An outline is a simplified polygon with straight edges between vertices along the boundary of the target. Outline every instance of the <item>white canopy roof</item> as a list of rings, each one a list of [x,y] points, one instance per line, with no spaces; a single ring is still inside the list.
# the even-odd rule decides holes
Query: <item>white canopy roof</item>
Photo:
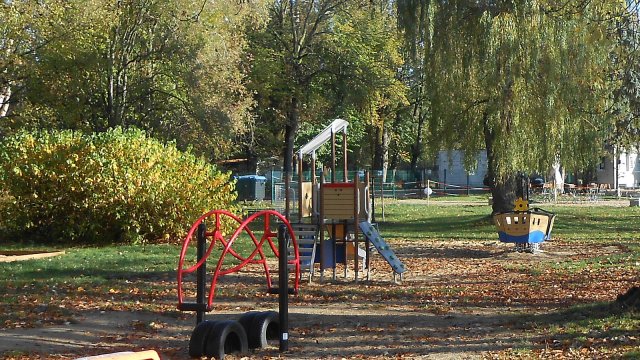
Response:
[[[346,132],[347,127],[349,123],[345,120],[341,119],[335,119],[334,121],[308,143],[299,149],[300,158],[303,155],[313,154],[312,155],[315,159],[315,151],[328,141],[331,139],[331,135],[342,131]]]

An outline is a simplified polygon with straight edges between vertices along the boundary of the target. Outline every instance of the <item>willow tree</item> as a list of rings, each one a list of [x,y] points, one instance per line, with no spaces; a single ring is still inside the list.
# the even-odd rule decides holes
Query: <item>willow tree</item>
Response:
[[[620,87],[614,92],[616,101],[612,109],[613,114],[617,116],[617,121],[612,134],[611,145],[628,150],[638,146],[640,138],[640,21],[638,12],[640,5],[636,0],[628,0],[628,15],[620,19],[616,33],[619,45],[619,50],[615,55],[613,59],[619,67],[618,76]]]
[[[433,81],[429,92],[432,114],[429,126],[434,142],[442,147],[462,150],[467,156],[465,161],[468,168],[474,168],[475,153],[486,149],[488,161],[487,183],[492,189],[494,212],[511,210],[516,191],[516,173],[521,172],[544,172],[557,162],[570,169],[586,169],[591,167],[602,153],[613,118],[607,110],[611,103],[613,85],[610,78],[614,65],[610,60],[615,44],[609,29],[614,27],[616,15],[625,9],[618,0],[594,1],[566,1],[558,8],[554,7],[555,1],[539,0],[481,1],[471,2],[464,0],[424,0],[431,24],[426,30],[432,43],[432,57],[427,65]]]
[[[432,42],[433,31],[432,26],[433,14],[430,1],[397,1],[397,21],[401,29],[401,33],[404,38],[404,52],[405,62],[404,81],[410,89],[409,96],[410,106],[409,111],[413,127],[407,134],[413,137],[409,145],[410,170],[415,174],[418,167],[418,161],[427,153],[427,119],[431,117],[429,92],[432,88],[433,79],[427,69],[433,55]]]

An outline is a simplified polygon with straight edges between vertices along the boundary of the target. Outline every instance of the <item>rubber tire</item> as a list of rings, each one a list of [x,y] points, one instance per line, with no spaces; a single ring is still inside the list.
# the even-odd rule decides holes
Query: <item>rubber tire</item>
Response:
[[[243,327],[238,321],[230,320],[216,322],[207,338],[204,354],[209,357],[213,357],[220,360],[224,359],[225,353],[239,353],[241,354],[248,353],[248,344],[247,335]]]
[[[198,358],[202,357],[205,353],[205,348],[207,343],[207,339],[217,321],[205,320],[196,326],[193,331],[190,338],[189,345],[189,356],[192,358]]]
[[[256,315],[260,313],[261,312],[255,311],[251,311],[243,314],[238,320],[238,321],[242,326],[247,334],[248,336],[251,326],[252,322]],[[249,348],[251,349],[250,345]]]
[[[249,348],[253,349],[258,348],[266,348],[268,345],[268,340],[279,340],[280,332],[280,327],[279,314],[274,311],[267,311],[258,313],[254,317],[250,328],[247,333],[249,344]]]

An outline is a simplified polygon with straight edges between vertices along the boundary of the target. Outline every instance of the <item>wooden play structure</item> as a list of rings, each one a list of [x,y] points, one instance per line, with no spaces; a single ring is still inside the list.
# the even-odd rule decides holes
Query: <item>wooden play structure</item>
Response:
[[[332,269],[334,280],[336,276],[336,264],[343,264],[346,278],[350,260],[352,261],[356,281],[358,281],[360,272],[367,270],[367,279],[370,279],[370,248],[375,247],[391,266],[394,272],[394,280],[397,274],[402,275],[406,269],[371,223],[372,206],[369,190],[370,178],[368,172],[359,172],[350,181],[348,177],[347,160],[347,133],[348,121],[336,119],[320,133],[296,153],[297,169],[297,188],[298,196],[297,223],[291,223],[298,237],[301,271],[308,271],[309,281],[313,278],[315,262],[320,264],[320,278],[322,282],[325,269]],[[326,166],[318,178],[316,172],[316,151],[329,141],[331,146],[331,166]],[[342,180],[337,182],[336,175],[337,156],[336,145],[338,133],[342,133]],[[311,156],[310,179],[305,181],[303,164],[305,156]],[[290,220],[289,197],[287,192],[285,213]],[[367,231],[361,234],[363,226]]]
[[[331,268],[336,279],[336,264],[343,263],[346,276],[349,263],[352,259],[356,282],[359,278],[359,268],[370,270],[370,247],[374,246],[394,271],[394,280],[407,270],[370,222],[371,208],[368,173],[357,174],[352,181],[348,180],[346,141],[347,122],[338,118],[297,153],[298,175],[298,204],[297,222],[293,222],[290,212],[290,175],[285,178],[286,202],[284,215],[274,210],[260,210],[243,219],[226,210],[212,210],[197,219],[184,239],[178,263],[177,281],[178,310],[196,312],[196,325],[189,341],[189,356],[193,358],[210,357],[222,360],[227,353],[247,354],[250,349],[260,349],[268,346],[268,340],[278,339],[281,353],[288,350],[288,296],[298,293],[302,271],[307,271],[311,282],[316,262],[320,264],[320,278],[322,282],[324,269]],[[278,311],[248,312],[238,318],[215,321],[205,319],[205,313],[212,311],[218,280],[225,275],[238,272],[249,264],[263,267],[268,293],[278,294]],[[332,162],[330,168],[325,167],[318,181],[316,175],[316,150],[328,141],[332,143]],[[344,175],[341,182],[336,182],[336,135],[343,132],[343,147]],[[269,251],[278,259],[278,287],[272,283]],[[303,157],[308,155],[312,158],[311,181],[304,181]],[[211,275],[207,273],[207,261],[211,256],[216,268]],[[239,240],[251,250],[250,254],[241,253],[242,246],[234,247]],[[324,179],[330,171],[330,182]],[[273,229],[277,223],[277,234]]]

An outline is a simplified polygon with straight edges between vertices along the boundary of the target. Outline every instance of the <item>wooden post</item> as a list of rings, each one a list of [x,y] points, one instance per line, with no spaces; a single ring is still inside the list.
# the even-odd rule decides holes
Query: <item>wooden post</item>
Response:
[[[336,139],[336,135],[332,130],[331,135],[331,154],[332,158],[331,175],[331,183],[335,183],[336,180],[335,176],[336,166],[336,142],[335,144]]]
[[[325,178],[324,171],[323,171],[320,176],[319,203],[318,201],[319,207],[319,219],[318,223],[319,229],[319,237],[320,259],[320,282],[322,283],[324,275],[324,264],[326,256],[325,252],[323,248],[324,240],[324,221],[323,198],[324,190],[323,186]],[[314,261],[314,259],[311,260]]]
[[[343,226],[342,241],[344,245],[344,277],[346,280],[348,273],[348,257],[347,236],[347,232],[348,220],[344,220],[343,222]]]
[[[337,264],[337,228],[334,220],[331,221],[332,231],[332,245],[333,243],[332,250],[333,257],[332,266],[332,279],[334,282],[337,278],[336,270]]]
[[[298,154],[300,155],[297,155],[298,163],[298,210],[299,214],[298,215],[298,219],[299,223],[302,223],[303,213],[303,173],[302,154]]]
[[[354,194],[354,244],[355,248],[354,255],[354,261],[355,281],[357,284],[358,280],[359,263],[358,259],[359,243],[358,239],[359,231],[359,210],[360,206],[359,197],[359,177],[357,172],[354,179],[354,187],[355,185]]]
[[[381,185],[381,204],[382,220],[384,223],[385,219],[385,215],[384,200],[384,179],[382,178],[380,183]]]
[[[314,151],[312,157],[311,169],[311,173],[312,191],[311,189],[312,199],[311,201],[312,205],[312,212],[311,217],[312,223],[318,224],[318,221],[316,213],[319,210],[314,206],[319,206],[319,200],[317,199],[317,195],[315,190],[317,185],[316,176],[316,156]]]
[[[372,213],[371,222],[374,223],[376,222],[375,213],[375,177],[373,176],[370,177],[371,182],[367,184],[370,184],[371,191],[371,195],[372,203],[371,208]]]
[[[344,170],[343,179],[344,182],[348,182],[348,164],[347,143],[347,139],[346,128],[343,134],[342,140],[343,154],[343,166]]]
[[[370,280],[370,242],[369,238],[365,235],[365,247],[366,259],[365,266],[367,270],[367,280]],[[374,222],[375,220],[374,214],[375,214],[374,198],[376,197],[371,194],[367,194],[365,191],[366,201],[368,205],[369,197],[370,196],[372,200],[370,212],[371,212],[371,221]],[[365,175],[365,186],[371,189],[371,181],[370,172],[366,170]]]

